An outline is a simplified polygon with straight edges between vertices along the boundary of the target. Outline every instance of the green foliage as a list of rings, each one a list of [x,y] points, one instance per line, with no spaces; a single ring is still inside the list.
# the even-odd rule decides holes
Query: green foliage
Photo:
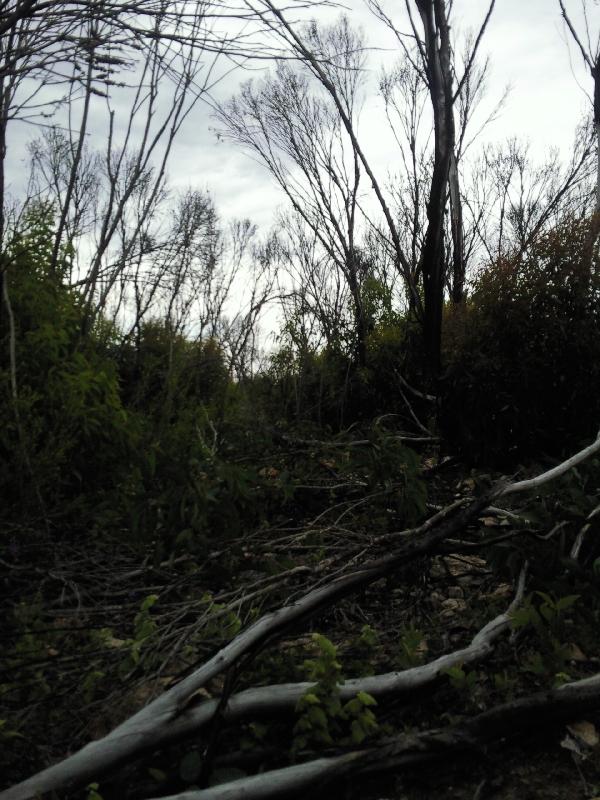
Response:
[[[404,669],[408,669],[420,665],[423,659],[423,647],[424,635],[421,631],[413,627],[407,627],[401,632],[399,647],[399,654],[398,658],[400,666]]]
[[[26,214],[23,232],[14,236],[3,256],[8,265],[6,276],[15,322],[16,365],[19,397],[18,408],[21,431],[18,426],[10,391],[9,328],[4,314],[0,322],[0,399],[4,424],[0,432],[0,490],[6,498],[20,499],[22,506],[39,509],[36,495],[38,490],[49,509],[60,505],[62,514],[70,507],[82,511],[78,499],[82,489],[90,493],[105,491],[117,482],[134,440],[120,397],[117,373],[114,365],[97,341],[95,331],[85,340],[80,336],[86,309],[79,295],[64,286],[63,278],[69,266],[66,258],[61,259],[56,270],[51,270],[52,216],[49,209],[41,207]]]
[[[558,454],[595,434],[600,411],[600,270],[597,251],[590,271],[585,252],[588,220],[568,218],[533,244],[524,254],[503,258],[486,268],[478,277],[469,300],[462,308],[446,309],[444,349],[447,370],[443,384],[443,427],[453,446],[470,457],[484,461],[509,463],[521,455],[535,455],[541,450]]]
[[[330,640],[319,634],[314,634],[313,639],[318,649],[317,657],[305,661],[304,666],[308,679],[316,682],[298,701],[296,709],[298,716],[294,729],[294,738],[292,750],[294,755],[309,748],[318,749],[336,744],[349,744],[358,745],[367,739],[377,734],[379,727],[372,708],[377,703],[372,696],[362,691],[345,703],[341,702],[339,686],[343,681],[342,667],[337,658],[337,649]]]
[[[379,645],[379,639],[377,631],[367,624],[361,627],[359,635],[353,644],[351,651],[351,658],[346,659],[347,668],[353,676],[357,676],[362,677],[374,674],[374,654]]]
[[[140,661],[143,648],[147,647],[149,641],[156,632],[157,628],[156,624],[150,613],[150,610],[158,600],[158,596],[154,594],[150,594],[141,602],[140,609],[134,620],[134,634],[130,650],[131,658],[134,665],[137,665]]]
[[[527,597],[521,607],[512,613],[512,625],[515,630],[528,629],[533,632],[533,648],[529,653],[523,664],[523,669],[539,677],[549,677],[562,682],[566,673],[569,650],[564,641],[566,613],[579,601],[579,595],[569,595],[558,598],[542,591],[536,591]]]
[[[87,793],[86,800],[103,800],[103,796],[98,791],[99,787],[98,783],[95,782],[90,784],[86,787]]]
[[[476,671],[466,671],[462,665],[456,665],[443,671],[448,677],[451,685],[454,690],[464,695],[469,696],[475,687],[479,677]]]

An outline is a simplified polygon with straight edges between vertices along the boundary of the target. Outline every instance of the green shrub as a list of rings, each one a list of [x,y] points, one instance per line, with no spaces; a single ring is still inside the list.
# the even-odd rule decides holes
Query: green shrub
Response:
[[[110,326],[104,325],[101,343],[93,330],[85,339],[81,334],[85,310],[81,297],[63,284],[69,261],[63,256],[55,270],[51,271],[52,213],[44,207],[31,211],[25,220],[24,232],[15,236],[3,255],[6,266],[6,278],[15,324],[15,348],[18,391],[18,425],[10,385],[10,329],[6,314],[0,320],[0,400],[4,422],[0,435],[0,490],[5,498],[13,498],[23,508],[38,507],[37,496],[41,496],[49,509],[66,508],[82,491],[91,493],[105,490],[119,480],[118,465],[124,463],[133,443],[127,415],[121,403],[117,372],[106,352],[106,339],[111,337]]]
[[[444,347],[447,369],[443,382],[442,428],[454,447],[475,460],[509,463],[518,457],[546,451],[557,454],[596,434],[600,414],[600,273],[597,249],[590,273],[584,254],[587,221],[568,219],[540,239],[523,255],[499,260],[480,273],[466,306],[446,310]]]

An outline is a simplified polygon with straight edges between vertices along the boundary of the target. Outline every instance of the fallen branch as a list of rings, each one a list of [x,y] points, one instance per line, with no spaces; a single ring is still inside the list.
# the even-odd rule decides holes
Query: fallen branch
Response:
[[[294,796],[314,786],[347,775],[398,770],[431,761],[444,759],[454,754],[477,751],[481,746],[509,738],[515,738],[532,729],[575,719],[581,714],[600,709],[600,674],[549,691],[541,692],[495,707],[465,722],[449,727],[400,736],[376,746],[281,769],[274,770],[207,789],[186,791],[160,800],[265,800],[269,798]]]
[[[90,743],[74,754],[0,794],[0,800],[26,800],[55,791],[64,791],[79,788],[113,770],[170,740],[174,724],[197,698],[196,693],[215,677],[228,670],[244,656],[259,649],[291,627],[309,618],[338,601],[434,550],[442,541],[461,529],[492,500],[488,494],[476,500],[445,523],[421,536],[408,536],[399,542],[393,553],[372,561],[309,592],[294,603],[264,615],[190,675],[143,708],[104,737]]]
[[[476,634],[468,645],[451,653],[445,654],[426,664],[401,671],[397,671],[345,681],[339,686],[340,700],[347,701],[361,691],[371,694],[374,698],[411,696],[435,683],[449,669],[457,665],[469,665],[480,661],[490,655],[497,639],[510,625],[512,613],[522,601],[525,582],[525,569],[519,579],[514,599],[507,610],[489,622]],[[228,723],[252,717],[270,717],[293,712],[298,701],[314,684],[309,682],[273,685],[248,689],[231,696],[222,717]],[[219,707],[220,699],[212,699],[190,707],[172,723],[167,734],[169,738],[161,741],[161,745],[194,734],[210,723]]]
[[[536,489],[545,484],[565,474],[573,468],[600,450],[600,431],[599,434],[594,442],[568,459],[562,462],[553,468],[533,478],[506,485],[501,491],[498,497],[502,497],[514,493]]]
[[[243,657],[256,651],[291,627],[311,617],[345,597],[388,575],[418,558],[431,553],[499,497],[537,487],[563,474],[600,449],[600,436],[594,443],[558,466],[530,480],[495,487],[447,520],[440,514],[440,524],[417,536],[410,532],[400,538],[393,552],[382,558],[368,562],[360,568],[344,574],[312,590],[295,602],[263,616],[190,675],[143,708],[103,738],[90,743],[73,755],[0,794],[0,800],[25,800],[54,791],[77,788],[159,746],[166,736],[170,738],[174,723],[195,701],[197,692],[216,676],[228,670]]]

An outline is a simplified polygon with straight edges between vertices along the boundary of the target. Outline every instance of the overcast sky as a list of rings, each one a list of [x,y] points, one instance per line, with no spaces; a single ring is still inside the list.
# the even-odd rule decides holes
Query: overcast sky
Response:
[[[498,0],[480,52],[491,56],[490,103],[498,98],[507,84],[513,88],[501,118],[485,132],[487,140],[499,140],[516,135],[530,140],[535,151],[541,154],[549,147],[559,147],[566,154],[571,145],[574,129],[590,102],[584,91],[591,89],[591,79],[566,35],[557,0]],[[199,106],[184,128],[171,164],[170,175],[177,184],[209,188],[223,217],[250,217],[263,227],[271,225],[275,209],[285,201],[266,171],[232,143],[219,141],[210,128],[216,124],[206,106]],[[361,0],[353,0],[348,6],[352,23],[362,25],[369,47],[385,49],[369,56],[367,67],[373,91],[362,115],[360,138],[380,176],[393,166],[396,154],[393,142],[383,134],[384,120],[381,101],[375,96],[376,80],[383,59],[389,61],[395,51],[395,42],[383,25],[375,20]],[[487,5],[480,0],[455,0],[453,30],[456,35],[479,23]],[[228,78],[215,92],[216,98],[225,99],[233,93],[238,82],[247,79],[248,74],[239,74]],[[600,5],[592,7],[596,18],[592,20],[593,31],[600,29]],[[571,0],[573,19],[580,23],[579,1]],[[385,6],[391,15],[401,4],[395,1]],[[317,10],[315,16],[322,19],[324,12]],[[401,16],[396,23],[402,28],[403,20]],[[329,20],[333,14],[329,10],[326,15]]]
[[[485,139],[497,141],[513,136],[529,139],[534,150],[542,156],[546,148],[558,147],[567,155],[576,125],[591,103],[585,92],[591,89],[591,78],[584,68],[579,53],[570,42],[560,15],[558,0],[498,0],[480,51],[481,55],[489,54],[491,62],[488,102],[494,104],[508,84],[512,87],[504,112],[486,132]],[[199,103],[185,123],[175,146],[169,168],[170,181],[177,186],[210,190],[222,219],[251,217],[264,231],[274,222],[277,208],[285,204],[284,198],[267,171],[233,143],[217,139],[214,129],[216,122],[206,104]],[[383,62],[390,64],[397,51],[396,41],[387,29],[371,15],[363,0],[351,0],[345,6],[353,24],[362,26],[368,46],[374,48],[367,61],[367,82],[370,87],[361,118],[359,137],[380,181],[384,181],[387,171],[393,170],[397,152],[391,136],[387,133],[382,101],[377,95],[377,79]],[[15,195],[24,184],[26,172],[24,161],[25,142],[36,133],[31,126],[15,125],[9,135],[9,187]],[[482,0],[454,0],[453,31],[456,37],[470,28],[478,27],[487,6]],[[229,75],[214,91],[216,100],[227,100],[243,80],[261,73],[255,69],[251,72],[241,70]],[[402,13],[404,4],[395,0],[384,6],[396,24],[401,30],[409,30]],[[105,139],[105,109],[99,107],[97,119],[104,121],[90,131],[90,140],[97,145]],[[575,22],[583,29],[580,10],[581,0],[566,0]],[[597,0],[589,0],[595,18],[591,20],[592,31],[600,31],[600,6]],[[313,15],[319,20],[332,20],[339,12],[316,6]],[[121,108],[124,125],[128,116],[126,99],[114,97],[115,107]]]

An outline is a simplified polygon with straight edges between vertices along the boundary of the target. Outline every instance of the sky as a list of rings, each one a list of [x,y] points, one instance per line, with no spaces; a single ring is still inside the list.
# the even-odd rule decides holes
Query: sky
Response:
[[[512,89],[500,118],[487,129],[481,141],[499,141],[514,136],[530,140],[533,152],[541,156],[548,148],[558,147],[567,157],[576,125],[591,103],[586,93],[591,87],[591,78],[566,33],[557,0],[498,0],[481,48],[481,54],[489,54],[491,62],[488,102],[493,103],[508,85]],[[262,228],[271,226],[278,207],[286,205],[281,193],[265,169],[233,143],[217,139],[214,129],[217,124],[207,106],[199,105],[184,127],[170,165],[171,180],[179,186],[191,185],[210,191],[223,218],[249,216]],[[353,0],[346,7],[353,23],[363,27],[368,45],[378,49],[369,54],[367,67],[373,93],[366,103],[361,119],[359,137],[379,177],[392,168],[396,154],[393,140],[383,134],[384,121],[382,101],[375,96],[375,85],[382,61],[390,63],[396,52],[396,42],[381,23],[375,20],[363,2]],[[457,35],[479,24],[485,9],[481,0],[455,0],[453,32]],[[258,74],[239,72],[229,77],[213,91],[215,99],[224,100],[231,96],[240,82]],[[573,19],[580,23],[579,0],[570,0]],[[593,30],[600,30],[600,6],[594,6]],[[403,4],[396,2],[383,6],[391,13]],[[314,14],[319,20],[325,12],[317,9]]]
[[[513,136],[529,140],[534,153],[542,157],[547,148],[558,147],[567,158],[576,124],[590,105],[589,93],[592,81],[566,31],[557,0],[498,0],[479,53],[490,56],[491,66],[487,104],[494,104],[508,85],[512,89],[500,118],[486,130],[480,141],[501,141]],[[169,163],[168,172],[171,184],[182,189],[190,187],[210,192],[222,219],[249,218],[266,232],[274,223],[278,208],[285,208],[285,199],[265,168],[232,142],[218,139],[215,129],[218,125],[209,106],[200,101],[182,127]],[[370,50],[366,66],[368,91],[360,122],[359,139],[380,182],[385,183],[386,173],[394,168],[397,150],[392,138],[386,131],[382,100],[377,96],[376,83],[383,63],[391,65],[398,51],[396,41],[383,24],[376,20],[363,0],[349,0],[344,6],[335,9],[316,6],[309,13],[319,20],[331,20],[344,9],[354,24],[362,27]],[[17,123],[9,131],[8,192],[18,196],[24,185],[26,173],[25,144],[36,132],[32,127]],[[478,28],[487,7],[481,0],[454,0],[453,35],[458,38],[470,28]],[[241,83],[251,77],[259,79],[266,61],[261,61],[248,70],[231,71],[215,88],[211,95],[213,102],[225,101],[235,93]],[[105,109],[98,105],[92,109],[90,141],[94,143],[106,140]],[[386,10],[400,29],[407,30],[403,2],[382,0]],[[565,0],[574,21],[582,31],[581,0]],[[123,126],[128,118],[128,100],[116,95],[114,101]],[[600,31],[600,6],[597,0],[588,0],[595,18],[591,20],[593,31]]]
[[[567,160],[575,129],[585,112],[589,112],[592,81],[568,35],[560,15],[558,0],[498,0],[479,54],[491,57],[487,108],[493,107],[508,85],[512,88],[501,116],[485,132],[479,143],[500,142],[515,136],[531,143],[531,152],[541,159],[549,148],[559,148]],[[266,169],[233,142],[217,138],[218,123],[209,105],[201,101],[194,107],[178,135],[168,167],[169,182],[174,188],[209,191],[222,222],[248,218],[266,235],[276,222],[278,210],[287,209],[286,199]],[[387,174],[393,170],[398,158],[397,147],[387,127],[381,99],[376,90],[382,64],[391,66],[399,50],[395,38],[370,12],[364,0],[348,0],[343,8],[354,25],[362,26],[369,51],[366,69],[367,88],[357,136],[381,185],[385,185]],[[27,180],[26,144],[37,132],[33,126],[16,123],[10,126],[7,171],[9,195],[22,196]],[[478,29],[488,5],[481,0],[454,0],[453,35],[458,39],[471,28]],[[210,94],[212,103],[227,101],[250,76],[259,80],[267,62],[262,60],[248,69],[229,72]],[[102,148],[106,141],[106,110],[103,100],[93,98],[89,136],[90,146]],[[112,102],[117,114],[117,127],[122,133],[129,118],[129,98],[116,92]],[[318,21],[332,21],[342,8],[315,7],[309,11]],[[577,27],[583,29],[580,9],[582,0],[565,0]],[[600,31],[600,0],[588,0],[595,18],[591,19],[592,31]],[[381,0],[390,17],[405,8],[400,0]],[[409,30],[404,16],[392,17],[400,30]]]

